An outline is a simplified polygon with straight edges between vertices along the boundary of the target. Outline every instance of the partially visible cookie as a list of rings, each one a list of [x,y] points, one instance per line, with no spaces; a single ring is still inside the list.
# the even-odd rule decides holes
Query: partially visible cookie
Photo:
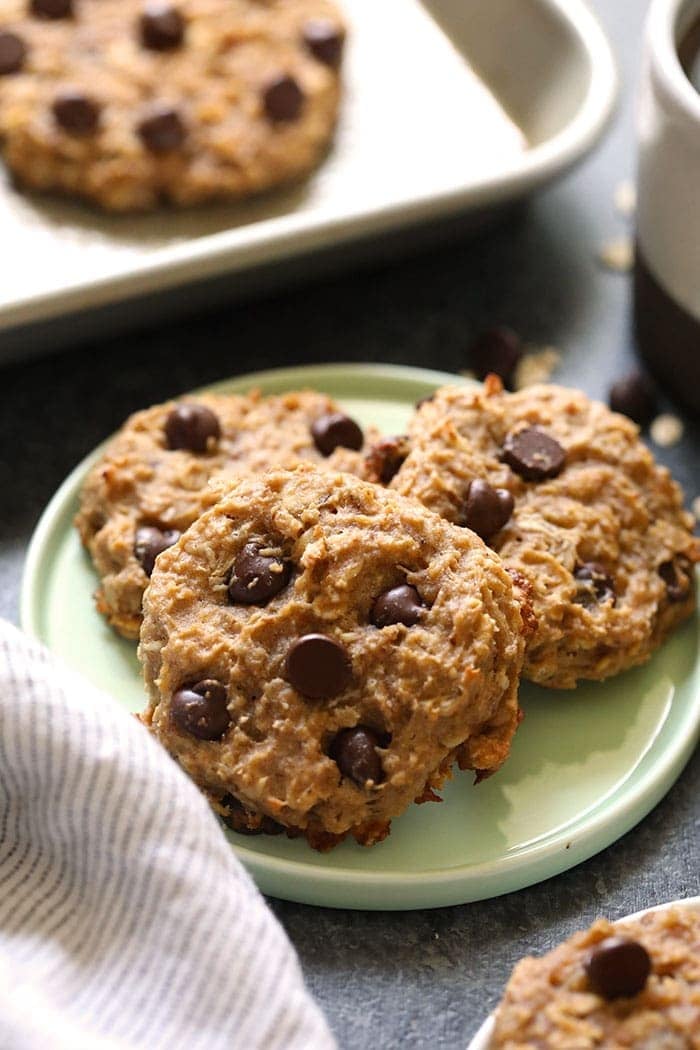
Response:
[[[517,964],[496,1013],[494,1033],[489,1050],[521,1050],[532,1047],[590,1050],[607,1047],[645,1050],[693,1050],[700,1048],[700,911],[666,907],[635,919],[614,923],[600,919],[586,931],[577,934],[541,958],[525,958]]]
[[[61,191],[86,198],[111,211],[150,209],[164,200],[179,206],[251,194],[308,173],[319,161],[333,132],[340,94],[339,70],[345,30],[339,11],[330,0],[7,0],[0,11],[0,140],[5,161],[21,183],[33,189]]]
[[[507,566],[529,580],[538,627],[528,644],[524,675],[542,686],[572,688],[578,679],[602,679],[646,660],[673,628],[690,615],[695,605],[694,564],[700,557],[700,546],[692,534],[693,518],[682,507],[682,493],[665,468],[658,466],[631,422],[577,391],[551,385],[532,386],[513,394],[505,393],[496,377],[489,377],[483,389],[445,387],[418,408],[405,439],[385,439],[368,454],[370,477],[416,499],[451,522],[474,529],[499,553]]]
[[[203,511],[214,504],[226,479],[241,473],[256,474],[274,466],[291,467],[306,459],[335,471],[363,472],[363,432],[329,397],[311,390],[270,397],[206,394],[155,406],[131,416],[84,480],[76,526],[101,578],[95,601],[99,610],[124,637],[137,638],[141,621],[141,600],[157,555],[174,541]]]
[[[159,559],[144,599],[144,621],[138,648],[151,704],[142,718],[234,828],[301,833],[319,850],[331,847],[348,833],[367,846],[386,837],[390,821],[414,801],[431,799],[455,762],[478,771],[478,780],[496,770],[506,758],[518,720],[517,690],[527,624],[514,583],[495,555],[474,534],[451,525],[411,501],[350,476],[303,466],[292,472],[272,472],[261,478],[242,478]]]

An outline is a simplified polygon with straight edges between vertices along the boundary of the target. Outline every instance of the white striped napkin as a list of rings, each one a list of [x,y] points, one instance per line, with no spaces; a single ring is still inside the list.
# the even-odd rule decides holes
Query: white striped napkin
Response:
[[[305,990],[296,956],[285,935],[230,848],[204,799],[148,733],[113,701],[58,664],[46,651],[0,620],[0,1047],[4,1050],[133,1050],[208,1050],[224,1048],[304,1050],[336,1046],[322,1015]]]

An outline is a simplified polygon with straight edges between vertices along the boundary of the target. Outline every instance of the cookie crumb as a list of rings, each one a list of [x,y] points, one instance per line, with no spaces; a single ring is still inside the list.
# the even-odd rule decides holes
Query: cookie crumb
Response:
[[[696,520],[700,522],[700,494],[692,501],[691,508],[692,512],[696,519]]]
[[[598,260],[606,269],[616,272],[627,272],[631,270],[634,257],[634,249],[630,237],[622,236],[608,241],[603,244],[598,253]]]
[[[650,435],[655,444],[661,447],[670,447],[676,445],[681,439],[683,435],[684,429],[681,419],[674,415],[666,413],[656,417],[651,424],[650,429]]]
[[[562,354],[554,348],[549,346],[538,350],[532,349],[525,354],[517,364],[514,375],[514,387],[516,391],[535,384],[548,382],[552,374],[560,362]]]
[[[618,213],[628,218],[633,216],[636,210],[637,204],[637,195],[635,183],[630,179],[626,179],[619,182],[616,187],[614,193],[614,205]]]

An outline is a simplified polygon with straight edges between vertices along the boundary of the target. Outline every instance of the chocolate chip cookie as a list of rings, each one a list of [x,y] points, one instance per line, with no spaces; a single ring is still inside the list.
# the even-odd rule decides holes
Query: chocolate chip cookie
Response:
[[[517,964],[496,1013],[491,1050],[521,1050],[526,1047],[572,1048],[590,1050],[603,1047],[672,1050],[698,1050],[700,1046],[700,911],[672,907],[651,912],[639,918],[613,924],[601,919],[541,958],[526,958]]]
[[[418,408],[405,438],[383,440],[367,456],[370,476],[413,498],[453,523],[473,529],[501,556],[507,567],[523,575],[531,585],[538,628],[529,640],[524,673],[532,681],[549,687],[572,688],[578,679],[602,679],[646,660],[674,627],[691,614],[695,604],[694,564],[700,557],[698,541],[692,536],[693,518],[683,510],[681,490],[640,441],[636,425],[579,392],[552,385],[531,386],[515,394],[505,393],[497,377],[489,377],[483,389],[445,387]]]
[[[290,467],[306,459],[335,471],[362,472],[364,435],[359,426],[328,397],[310,390],[263,398],[254,392],[247,396],[207,394],[159,405],[131,416],[84,480],[76,524],[101,580],[96,596],[97,607],[121,635],[137,639],[141,621],[141,599],[157,557],[206,509],[214,504],[225,478],[242,473],[258,473],[273,466]]]
[[[339,70],[345,32],[339,12],[330,0],[7,0],[0,12],[0,141],[5,160],[20,183],[37,190],[56,190],[80,196],[112,211],[145,210],[165,201],[188,206],[211,199],[246,196],[308,173],[320,159],[333,132],[340,94]]]
[[[506,758],[518,720],[517,687],[528,623],[512,580],[495,555],[473,533],[453,526],[411,501],[346,474],[331,474],[305,464],[294,470],[241,479],[172,546],[160,556],[145,598],[139,651],[151,704],[142,718],[233,827],[250,831],[281,831],[303,834],[316,849],[330,848],[349,833],[367,846],[385,838],[391,821],[413,801],[431,799],[454,763],[477,771],[478,780],[497,769]]]

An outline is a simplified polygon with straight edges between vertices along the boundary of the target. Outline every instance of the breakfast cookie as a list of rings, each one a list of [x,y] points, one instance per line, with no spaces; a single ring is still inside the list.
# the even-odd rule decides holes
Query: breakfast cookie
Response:
[[[335,471],[360,472],[363,468],[362,448],[365,436],[359,426],[328,397],[310,390],[265,398],[254,392],[248,395],[203,394],[152,407],[130,417],[87,476],[82,489],[76,525],[101,578],[96,597],[97,608],[124,637],[137,638],[141,621],[141,600],[157,555],[174,541],[203,511],[214,504],[227,477],[243,473],[259,473],[273,466],[290,467],[306,459]]]
[[[0,144],[6,161],[20,183],[37,190],[56,190],[86,198],[111,211],[148,210],[163,201],[190,206],[208,199],[242,197],[307,174],[320,160],[333,132],[339,100],[339,71],[345,31],[339,12],[331,0],[6,0],[0,11]]]
[[[526,958],[517,964],[496,1013],[495,1026],[489,1050],[523,1050],[540,1046],[558,1050],[596,1050],[603,1047],[636,1050],[700,1050],[700,911],[672,907],[651,912],[643,916],[613,924],[601,919],[586,931],[578,933],[542,958]]]
[[[657,465],[633,423],[577,391],[551,385],[532,386],[513,394],[504,393],[500,381],[491,375],[483,388],[445,387],[419,406],[406,437],[382,440],[367,456],[370,477],[418,500],[451,522],[472,528],[499,553],[507,567],[522,574],[530,583],[538,629],[529,640],[524,675],[541,686],[572,688],[578,679],[603,679],[633,665],[643,663],[674,627],[691,614],[695,603],[693,563],[700,558],[699,543],[692,535],[693,518],[682,509],[682,493],[666,469]]]
[[[330,848],[349,833],[368,846],[388,835],[390,821],[414,801],[431,800],[455,761],[483,778],[504,763],[519,717],[517,690],[527,624],[512,580],[497,558],[473,533],[458,529],[409,500],[346,474],[332,474],[307,466],[240,480],[160,558],[146,594],[139,651],[151,704],[142,718],[230,824],[240,830],[301,832],[316,849]]]

